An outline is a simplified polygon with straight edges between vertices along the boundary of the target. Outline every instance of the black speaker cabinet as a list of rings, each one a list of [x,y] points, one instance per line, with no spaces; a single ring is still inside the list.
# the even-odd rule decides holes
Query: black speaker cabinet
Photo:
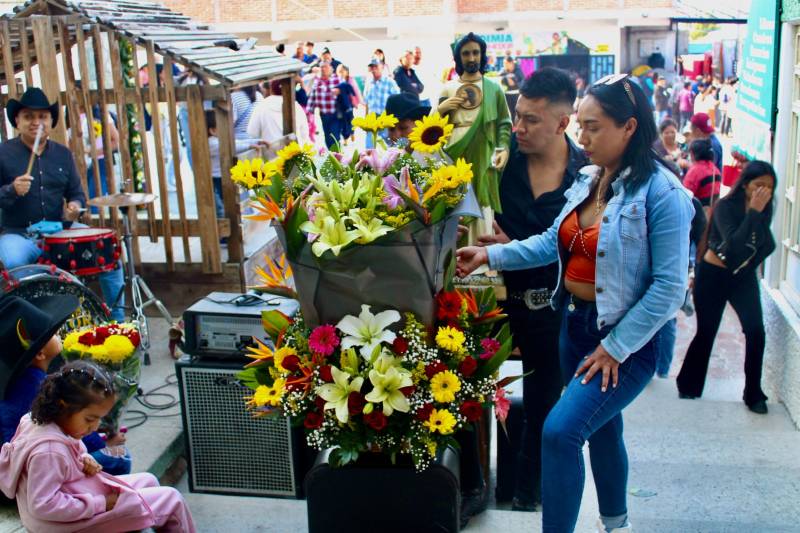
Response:
[[[302,497],[302,481],[315,456],[306,446],[302,429],[290,427],[288,418],[256,418],[246,411],[244,397],[252,392],[235,378],[245,362],[240,359],[220,361],[198,361],[184,356],[176,365],[188,466],[190,491],[234,495],[282,497]]]

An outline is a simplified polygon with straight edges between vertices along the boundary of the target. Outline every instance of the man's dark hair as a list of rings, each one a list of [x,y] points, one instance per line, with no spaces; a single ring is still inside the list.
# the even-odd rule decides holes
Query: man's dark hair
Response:
[[[472,32],[470,32],[458,41],[453,48],[453,55],[456,73],[460,75],[465,71],[460,56],[461,48],[469,42],[474,42],[479,45],[481,53],[481,59],[479,71],[482,75],[486,72],[487,62],[487,46],[484,40]]]
[[[204,110],[205,117],[207,130],[209,138],[211,136],[210,132],[211,128],[216,129],[217,125],[216,120],[216,115],[214,110]]]
[[[552,104],[562,104],[572,107],[577,96],[577,92],[574,81],[568,73],[561,69],[550,67],[545,67],[534,72],[525,80],[520,89],[520,94],[526,98],[531,99],[545,98]]]
[[[279,43],[275,48],[278,53],[283,54],[285,50],[285,46],[283,43]]]
[[[315,43],[310,41],[306,41],[305,44],[305,46],[312,46],[312,48],[315,44]]]

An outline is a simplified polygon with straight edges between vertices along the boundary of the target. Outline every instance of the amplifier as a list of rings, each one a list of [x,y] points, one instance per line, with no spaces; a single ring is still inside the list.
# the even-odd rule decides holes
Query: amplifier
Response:
[[[239,358],[246,353],[246,347],[254,345],[253,336],[271,347],[272,344],[264,330],[261,317],[262,311],[277,310],[292,317],[300,307],[297,301],[277,296],[213,292],[196,302],[183,313],[185,332],[182,349],[185,353],[202,357],[210,357],[222,359],[231,358]]]
[[[281,497],[301,497],[303,478],[313,462],[315,453],[306,446],[302,428],[292,428],[288,418],[257,418],[245,410],[244,397],[252,392],[237,380],[236,374],[243,369],[241,364],[230,361],[213,361],[192,359],[185,355],[176,365],[188,469],[189,491],[234,495]]]

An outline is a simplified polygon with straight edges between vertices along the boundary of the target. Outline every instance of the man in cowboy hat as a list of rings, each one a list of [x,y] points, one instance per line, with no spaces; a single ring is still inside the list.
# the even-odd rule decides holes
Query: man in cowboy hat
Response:
[[[40,221],[64,222],[67,227],[78,227],[77,221],[85,204],[86,199],[71,151],[67,147],[48,139],[59,118],[58,103],[50,104],[42,89],[29,87],[19,100],[9,99],[6,109],[9,120],[20,136],[0,144],[0,208],[2,215],[0,226],[0,262],[8,269],[35,262],[42,253],[34,236],[29,235],[28,227]],[[111,307],[124,285],[122,268],[100,274],[99,279],[105,301]],[[112,312],[112,318],[120,321],[125,318],[121,298]],[[38,149],[33,153],[37,135],[40,130]],[[26,169],[32,156],[34,161],[30,172]]]
[[[29,302],[15,296],[0,297],[0,387],[0,436],[3,442],[11,441],[21,417],[27,413],[46,375],[49,364],[61,351],[61,340],[57,332],[78,306],[79,300],[73,295],[55,295],[38,298]]]

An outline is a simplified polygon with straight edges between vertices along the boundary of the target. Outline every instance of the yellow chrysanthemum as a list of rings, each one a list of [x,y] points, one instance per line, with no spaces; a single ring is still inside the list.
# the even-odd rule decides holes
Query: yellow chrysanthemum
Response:
[[[431,392],[435,401],[442,403],[449,403],[455,401],[455,395],[461,388],[461,383],[458,377],[452,372],[448,370],[435,374],[431,379]]]
[[[438,112],[423,118],[415,122],[416,126],[409,135],[408,139],[413,150],[428,153],[433,153],[439,151],[446,143],[452,132],[454,126],[450,124],[447,116],[441,117]]]
[[[274,380],[273,386],[262,385],[258,386],[253,395],[249,399],[247,403],[249,406],[260,407],[267,405],[274,407],[280,405],[284,392],[285,380],[281,379]]]
[[[101,362],[112,364],[117,364],[121,363],[135,352],[135,348],[131,341],[124,335],[112,335],[107,338],[102,346],[104,353],[93,356],[93,358]]]
[[[272,162],[265,162],[260,158],[256,158],[249,160],[239,160],[235,166],[231,170],[231,180],[247,189],[253,189],[258,187],[271,185],[271,179],[278,171],[276,165]]]
[[[431,433],[438,432],[443,435],[452,434],[456,424],[456,418],[446,409],[433,409],[427,421],[422,424],[427,427]]]
[[[289,346],[285,346],[278,349],[274,352],[274,359],[275,367],[284,372],[288,372],[290,371],[282,366],[283,360],[287,357],[291,355],[297,355],[297,352],[295,348]]]
[[[81,350],[82,346],[79,342],[79,337],[83,334],[83,330],[77,330],[68,334],[65,338],[63,342],[63,351],[77,350]]]
[[[435,338],[437,345],[441,348],[451,352],[458,352],[461,350],[466,339],[463,333],[457,329],[449,326],[439,327],[439,328]]]

